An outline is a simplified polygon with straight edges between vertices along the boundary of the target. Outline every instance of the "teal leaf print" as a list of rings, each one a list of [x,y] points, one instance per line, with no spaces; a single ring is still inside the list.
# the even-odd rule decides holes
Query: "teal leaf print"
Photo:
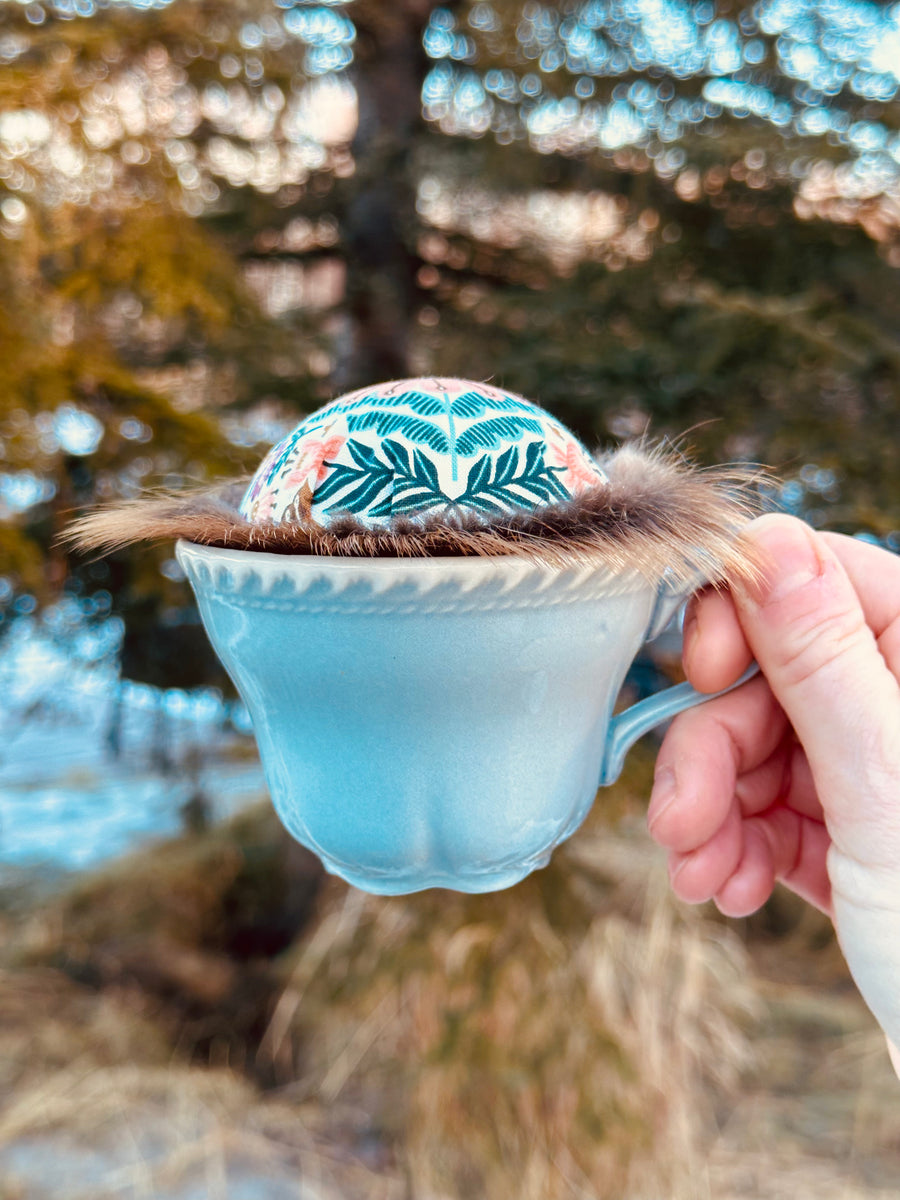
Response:
[[[331,415],[338,415],[373,409],[389,410],[401,408],[409,408],[420,416],[436,416],[444,412],[445,405],[441,397],[418,391],[408,391],[395,394],[367,394],[360,398],[349,402],[337,401],[330,407]]]
[[[407,513],[448,503],[448,499],[440,488],[437,472],[433,463],[418,449],[412,451],[400,442],[389,440],[384,443],[382,449],[395,470],[392,506],[392,514]]]
[[[516,469],[518,465],[518,455],[516,446],[510,446],[504,453],[497,458],[494,468],[494,483],[501,484],[512,482],[515,478]],[[540,452],[544,446],[544,442],[532,442],[526,448],[526,471],[528,467],[531,448],[536,446]]]
[[[490,478],[492,461],[489,455],[482,455],[473,466],[468,477],[466,494],[477,495]]]
[[[425,478],[435,492],[441,492],[437,470],[434,464],[422,451],[417,449],[414,453],[413,459],[416,476]]]
[[[372,449],[366,445],[347,440],[346,447],[356,466],[341,463],[327,464],[331,469],[323,483],[314,490],[314,504],[321,505],[337,496],[341,497],[325,511],[344,510],[361,513],[391,484],[393,473],[390,467],[380,462]]]
[[[470,471],[465,492],[455,500],[458,505],[474,507],[487,512],[496,512],[569,498],[569,494],[558,478],[555,469],[547,466],[544,460],[546,446],[543,441],[532,441],[520,452],[519,446],[511,446],[495,460],[485,454],[474,463]]]
[[[358,513],[365,512],[378,498],[386,486],[390,485],[390,477],[386,481],[378,472],[360,481],[359,485],[346,495],[342,497],[335,507],[351,512]]]
[[[443,494],[437,496],[430,489],[410,490],[395,494],[391,502],[390,515],[410,515],[422,512],[440,505],[445,505],[449,502]]]
[[[412,391],[401,394],[395,398],[396,402],[405,405],[421,416],[435,416],[443,414],[445,410],[445,404],[442,397],[419,392]]]
[[[544,442],[532,442],[525,448],[525,465],[523,477],[528,480],[528,486],[535,490],[545,489],[547,501],[553,499],[566,500],[572,497],[560,480],[559,475],[565,468],[554,468],[547,465],[545,460],[546,446]]]
[[[363,442],[348,440],[346,444],[347,449],[357,466],[370,471],[383,469],[383,464],[379,461],[374,448]]]
[[[513,416],[486,419],[470,426],[457,439],[456,447],[459,454],[463,456],[472,455],[480,449],[491,450],[498,449],[504,443],[517,441],[524,433],[542,433],[541,421],[533,417]]]
[[[402,476],[411,476],[414,470],[412,457],[408,448],[401,442],[391,439],[384,441],[381,450],[395,472]]]
[[[395,478],[408,481],[444,499],[440,486],[437,470],[433,462],[419,449],[411,450],[398,441],[388,440],[383,445],[382,450],[395,470]]]
[[[472,390],[461,394],[454,399],[451,404],[451,411],[453,415],[470,419],[483,416],[487,411],[497,411],[525,413],[531,411],[531,406],[521,400],[510,397],[500,398],[493,398],[483,393]]]
[[[416,418],[403,413],[374,409],[349,415],[347,419],[348,429],[353,432],[375,429],[380,437],[385,438],[392,433],[398,432],[413,443],[423,443],[439,454],[448,454],[450,449],[449,439],[442,429],[431,422]]]
[[[445,393],[437,394],[411,390],[392,394],[368,393],[354,400],[336,400],[314,416],[318,425],[337,415],[352,413],[377,407],[384,410],[408,408],[418,415],[424,417],[439,416],[449,410],[455,415],[469,419],[482,416],[489,411],[526,413],[532,411],[533,406],[520,398],[508,397],[493,397],[475,390],[462,393],[451,401]]]
[[[329,507],[328,511],[339,511],[362,512],[372,503],[391,482],[391,472],[370,472],[358,471],[348,466],[337,464],[323,485],[314,492],[314,503],[318,506],[337,495],[341,496]],[[349,484],[351,490],[345,491]]]
[[[364,514],[367,519],[378,518],[390,518],[393,513],[393,497],[389,494],[378,503]]]
[[[489,407],[494,407],[489,398],[482,394],[474,391],[470,391],[457,396],[452,402],[450,408],[453,415],[469,419],[483,416]]]
[[[330,466],[329,473],[323,482],[315,489],[314,496],[316,503],[320,503],[330,498],[349,485],[367,476],[368,472],[343,464],[325,464]]]
[[[330,464],[332,471],[314,494],[314,504],[319,505],[332,501],[324,510],[329,513],[346,511],[374,518],[387,517],[393,514],[417,511],[449,502],[440,488],[437,473],[433,465],[420,450],[411,451],[401,441],[386,439],[380,447],[386,461],[379,458],[374,448],[352,440],[347,441],[346,448],[356,465]]]

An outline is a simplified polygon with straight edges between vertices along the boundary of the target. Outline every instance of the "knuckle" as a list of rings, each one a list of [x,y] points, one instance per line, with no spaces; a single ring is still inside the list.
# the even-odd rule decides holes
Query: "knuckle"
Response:
[[[800,687],[816,676],[830,673],[843,662],[857,655],[871,636],[860,609],[847,607],[823,613],[819,612],[811,613],[803,620],[796,623],[782,642],[777,667],[783,684],[791,688]]]

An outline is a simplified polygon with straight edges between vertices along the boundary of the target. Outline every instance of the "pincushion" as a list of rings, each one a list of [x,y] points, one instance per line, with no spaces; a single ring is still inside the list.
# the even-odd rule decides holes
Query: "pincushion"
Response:
[[[266,455],[240,505],[240,513],[254,524],[311,521],[326,528],[334,519],[350,515],[367,528],[388,528],[392,518],[428,514],[448,517],[512,513],[570,499],[585,488],[608,482],[605,474],[568,430],[537,406],[516,395],[491,386],[458,379],[418,378],[379,384],[344,395],[305,419]]]
[[[759,564],[740,531],[758,508],[757,469],[745,466],[698,469],[673,447],[631,443],[593,458],[557,420],[531,402],[497,387],[462,379],[406,379],[372,386],[338,398],[305,419],[266,455],[248,487],[245,480],[228,480],[202,490],[150,495],[96,509],[71,524],[64,537],[79,549],[107,551],[139,541],[175,539],[241,551],[368,558],[491,555],[517,555],[552,565],[581,564],[619,575],[637,575],[656,586],[664,579],[674,587],[694,587],[699,580],[724,584],[756,575]]]

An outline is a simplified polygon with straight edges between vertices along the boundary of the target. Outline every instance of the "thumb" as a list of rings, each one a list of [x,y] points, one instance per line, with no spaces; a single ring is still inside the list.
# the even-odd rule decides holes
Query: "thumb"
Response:
[[[859,989],[894,1045],[900,1045],[900,686],[881,655],[858,596],[842,566],[823,540],[797,519],[769,515],[750,527],[766,562],[760,584],[734,593],[744,632],[771,689],[785,711],[805,751],[831,839],[828,860],[833,915],[841,947]]]

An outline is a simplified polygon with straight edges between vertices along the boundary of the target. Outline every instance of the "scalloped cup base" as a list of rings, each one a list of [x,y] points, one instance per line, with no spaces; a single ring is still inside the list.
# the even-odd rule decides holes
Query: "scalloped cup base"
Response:
[[[501,869],[469,872],[459,871],[426,874],[416,870],[381,877],[338,864],[319,852],[319,856],[326,872],[369,894],[392,896],[404,895],[431,889],[446,889],[469,894],[480,894],[504,890],[517,884],[534,871],[545,867],[552,856],[551,849],[515,865]]]
[[[397,895],[434,887],[481,893],[510,886],[546,863],[553,849],[577,828],[591,807],[607,761],[613,705],[628,667],[645,637],[654,632],[676,602],[637,577],[613,576],[589,567],[552,568],[519,557],[396,559],[342,559],[223,550],[181,542],[177,555],[195,591],[206,631],[249,710],[273,803],[290,833],[320,856],[327,869],[365,891]]]

